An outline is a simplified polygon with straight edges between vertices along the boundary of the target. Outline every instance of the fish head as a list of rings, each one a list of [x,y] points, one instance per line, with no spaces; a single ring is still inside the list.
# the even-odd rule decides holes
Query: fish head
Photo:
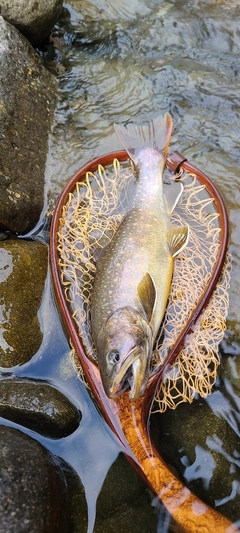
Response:
[[[132,308],[126,307],[118,310],[110,316],[102,329],[99,333],[97,345],[97,357],[99,364],[101,377],[106,394],[111,398],[115,398],[130,388],[129,396],[131,400],[137,400],[143,395],[146,388],[150,371],[150,363],[152,352],[153,337],[151,328],[145,318]]]

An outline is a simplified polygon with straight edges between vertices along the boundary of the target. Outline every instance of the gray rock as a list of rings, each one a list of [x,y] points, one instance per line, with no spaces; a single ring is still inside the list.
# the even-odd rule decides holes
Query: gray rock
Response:
[[[0,229],[23,234],[31,230],[36,224],[39,219],[44,203],[44,183],[46,156],[48,149],[48,136],[53,117],[57,87],[57,82],[45,68],[40,58],[26,39],[15,28],[0,17],[0,150],[1,154],[0,163]]]
[[[52,438],[61,438],[66,436],[73,432],[79,425],[81,414],[73,404],[59,391],[46,382],[27,379],[11,378],[13,379],[4,379],[0,381],[0,416],[6,418],[38,432],[43,435]]]
[[[36,441],[18,430],[9,427],[1,426],[0,433],[0,533],[64,533],[68,531],[67,524],[68,507],[66,481],[56,459],[52,454]]]
[[[33,0],[8,0],[0,0],[0,14],[9,22],[20,30],[22,34],[26,36],[31,42],[35,43],[40,41],[49,34],[52,28],[59,18],[62,8],[63,0],[43,0],[39,1]]]
[[[40,347],[42,339],[42,334],[37,315],[41,301],[47,272],[48,260],[48,247],[40,242],[16,239],[14,240],[7,240],[0,243],[0,319],[1,330],[0,343],[0,366],[5,367],[10,367],[24,363],[30,359]]]

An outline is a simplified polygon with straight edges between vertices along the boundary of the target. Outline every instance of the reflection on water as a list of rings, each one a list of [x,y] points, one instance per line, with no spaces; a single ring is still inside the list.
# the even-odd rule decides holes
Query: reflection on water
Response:
[[[223,358],[228,354],[240,357],[239,328],[240,254],[240,236],[238,228],[240,200],[239,177],[240,141],[240,71],[239,54],[240,38],[239,25],[240,1],[190,0],[160,1],[154,0],[117,1],[109,0],[76,0],[65,4],[61,19],[54,29],[49,43],[44,45],[40,51],[47,66],[59,80],[59,96],[52,133],[46,172],[49,201],[54,202],[68,179],[86,162],[95,157],[119,148],[119,144],[113,132],[113,122],[145,121],[167,111],[173,115],[174,131],[170,148],[182,152],[217,184],[226,201],[230,219],[230,250],[233,255],[233,266],[227,338],[222,348]],[[71,394],[83,413],[83,421],[77,434],[56,447],[50,440],[47,446],[70,462],[80,474],[85,486],[90,510],[90,525],[94,520],[95,499],[110,465],[118,453],[118,448],[105,425],[101,423],[92,406],[83,387],[74,375],[66,379],[66,392]],[[48,342],[41,347],[32,364],[24,366],[19,373],[23,375],[54,376],[55,383],[64,391],[64,381],[59,370],[61,361],[67,359],[69,348],[60,325],[50,292],[47,288],[51,304],[42,314],[43,327],[52,329],[46,333]],[[210,435],[206,443],[209,450],[203,449],[196,441],[196,457],[190,465],[186,460],[185,481],[201,477],[207,490],[214,467],[215,456],[209,451],[224,454],[221,442]],[[217,417],[222,416],[236,433],[239,426],[237,411],[240,393],[232,392],[230,380],[225,376],[225,389],[229,399],[225,399],[225,393],[216,390],[206,402]],[[168,530],[169,518],[160,512],[159,531]],[[233,499],[240,493],[237,479],[228,498]],[[235,366],[235,376],[239,387],[240,377],[239,365]],[[235,466],[239,469],[239,454],[235,459]],[[49,312],[54,326],[50,327]],[[209,471],[204,471],[205,461]]]

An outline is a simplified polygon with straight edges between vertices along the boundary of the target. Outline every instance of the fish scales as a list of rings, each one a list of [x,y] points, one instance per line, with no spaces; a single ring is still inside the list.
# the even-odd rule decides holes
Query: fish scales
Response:
[[[182,185],[178,182],[167,190],[163,190],[163,174],[172,128],[172,119],[168,113],[163,117],[159,117],[144,126],[131,125],[127,127],[116,125],[115,130],[123,145],[128,152],[138,170],[138,178],[131,206],[98,263],[93,290],[91,308],[92,333],[102,380],[106,392],[109,397],[114,397],[130,388],[130,399],[135,400],[142,396],[147,385],[154,342],[163,318],[170,289],[175,255],[186,245],[188,237],[188,225],[177,228],[171,228],[169,215],[175,206],[182,191]]]
[[[162,291],[158,294],[154,316],[154,328],[153,333],[156,335],[160,326],[161,318],[165,310],[166,302],[169,293],[168,270],[171,269],[170,278],[173,267],[173,259],[169,254],[167,240],[159,239],[159,235],[165,228],[161,221],[146,210],[134,208],[124,219],[102,259],[99,262],[95,284],[98,288],[92,308],[93,319],[97,319],[99,329],[103,326],[109,316],[120,307],[131,306],[137,309],[140,313],[144,312],[142,304],[138,298],[137,287],[146,273],[149,272],[157,286],[163,285]]]

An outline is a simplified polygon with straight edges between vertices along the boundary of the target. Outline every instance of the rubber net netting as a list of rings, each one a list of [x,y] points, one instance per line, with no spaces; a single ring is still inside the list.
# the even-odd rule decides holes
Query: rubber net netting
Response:
[[[64,205],[59,225],[58,242],[59,265],[62,284],[81,338],[88,357],[96,361],[96,357],[91,337],[90,304],[97,257],[112,238],[128,208],[131,196],[134,192],[134,174],[130,163],[114,160],[113,164],[104,168],[100,166],[96,172],[87,174],[83,182],[78,182]],[[220,234],[219,217],[213,200],[195,175],[181,171],[177,177],[166,169],[164,177],[167,186],[174,179],[180,179],[184,185],[183,194],[171,217],[171,225],[189,224],[190,232],[188,244],[175,260],[174,271],[171,290],[165,316],[152,359],[152,372],[162,364],[198,301],[207,284],[215,262],[220,244]],[[227,257],[220,279],[208,304],[195,324],[193,330],[185,338],[184,345],[173,364],[166,370],[157,394],[154,409],[163,412],[167,407],[174,408],[181,402],[192,402],[196,393],[205,398],[211,391],[212,386],[216,380],[219,361],[218,346],[223,337],[226,326],[226,317],[229,303],[228,298],[231,264],[230,258]],[[84,378],[80,368],[80,375]]]

